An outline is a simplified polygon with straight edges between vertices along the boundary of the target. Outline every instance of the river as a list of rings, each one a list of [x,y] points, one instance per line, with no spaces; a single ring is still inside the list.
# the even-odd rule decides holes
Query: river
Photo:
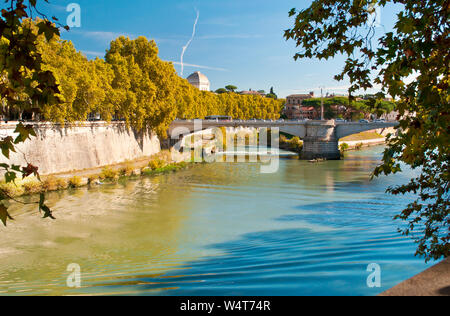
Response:
[[[107,294],[134,295],[376,295],[428,268],[423,259],[414,257],[415,245],[412,240],[399,234],[396,229],[401,223],[391,220],[412,198],[384,194],[387,186],[407,182],[411,172],[369,181],[369,175],[381,157],[383,147],[374,147],[360,151],[349,152],[345,160],[323,162],[314,164],[294,159],[280,159],[279,172],[261,175],[259,163],[224,163],[202,164],[175,173],[92,188],[86,188],[50,194],[48,200],[57,220],[42,220],[35,208],[12,205],[15,221],[0,229],[3,242],[0,246],[0,295],[103,295]],[[81,268],[81,288],[68,288],[66,281],[70,274],[66,269],[72,262]],[[367,266],[375,262],[381,269],[381,287],[369,287]]]

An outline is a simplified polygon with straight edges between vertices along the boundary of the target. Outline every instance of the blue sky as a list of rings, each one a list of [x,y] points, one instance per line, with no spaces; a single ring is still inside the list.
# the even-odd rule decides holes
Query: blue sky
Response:
[[[76,1],[50,0],[52,5],[46,6],[44,11],[56,16],[64,23],[69,14],[66,10],[67,5],[74,2],[81,6],[81,28],[72,28],[70,32],[63,32],[63,38],[73,41],[76,48],[84,52],[89,58],[102,57],[111,40],[121,35],[132,37],[144,36],[157,42],[161,58],[167,61],[180,62],[182,48],[191,37],[197,9],[200,14],[195,36],[184,56],[185,67],[183,78],[195,71],[200,71],[208,76],[213,90],[232,83],[242,90],[269,90],[272,86],[281,98],[293,93],[320,92],[319,86],[325,87],[325,92],[345,94],[349,82],[335,82],[332,77],[343,68],[343,57],[328,61],[308,60],[294,61],[292,57],[297,52],[293,41],[286,42],[283,37],[284,30],[292,26],[293,20],[288,17],[288,13],[291,8],[305,8],[312,2],[307,0],[221,0],[167,0],[163,1],[145,0],[124,1],[120,0],[80,0]],[[382,8],[380,31],[392,29],[393,17],[396,7]],[[176,64],[175,68],[180,73],[181,67]]]

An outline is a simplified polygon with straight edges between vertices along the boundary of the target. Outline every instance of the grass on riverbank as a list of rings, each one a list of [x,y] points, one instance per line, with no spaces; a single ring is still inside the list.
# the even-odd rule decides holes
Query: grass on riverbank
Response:
[[[385,137],[375,132],[369,132],[371,131],[368,132],[363,132],[358,134],[354,134],[340,139],[341,142],[352,141],[358,141],[376,139],[382,139]]]
[[[188,166],[188,163],[184,162],[180,162],[180,163],[173,164],[169,164],[163,167],[158,168],[154,169],[149,168],[142,171],[142,175],[147,176],[157,175],[162,174],[173,172],[184,169]]]
[[[114,183],[121,179],[143,176],[153,176],[173,172],[187,168],[190,163],[184,162],[177,163],[172,161],[170,152],[163,151],[151,157],[144,163],[140,160],[138,166],[129,161],[122,164],[111,166],[107,166],[102,169],[95,169],[98,171],[87,176],[73,175],[70,177],[66,174],[57,176],[53,175],[42,177],[42,181],[33,176],[28,177],[24,179],[18,179],[13,183],[6,183],[4,180],[0,182],[0,195],[2,191],[7,197],[14,198],[22,196],[58,191],[73,188],[71,189],[87,186],[98,185],[104,183]]]

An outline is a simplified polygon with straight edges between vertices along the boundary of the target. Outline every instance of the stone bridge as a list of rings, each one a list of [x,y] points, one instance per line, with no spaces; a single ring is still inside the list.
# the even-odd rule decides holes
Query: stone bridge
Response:
[[[338,122],[334,120],[322,121],[231,121],[187,120],[185,121],[179,120],[173,122],[169,129],[169,136],[180,135],[184,135],[195,132],[216,127],[233,127],[274,128],[278,127],[280,131],[300,138],[304,141],[304,146],[302,154],[302,159],[312,159],[321,158],[334,160],[340,159],[340,155],[338,143],[340,138],[367,131],[398,126],[398,122],[371,122],[367,123],[351,122]]]

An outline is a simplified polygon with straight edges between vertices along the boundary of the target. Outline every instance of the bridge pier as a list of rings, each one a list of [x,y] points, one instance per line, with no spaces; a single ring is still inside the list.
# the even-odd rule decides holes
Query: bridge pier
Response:
[[[304,141],[303,146],[303,150],[301,154],[301,158],[305,160],[319,159],[334,160],[340,160],[341,158],[339,149],[338,140],[332,139],[319,139],[316,137],[305,137],[303,141]]]
[[[301,156],[302,159],[309,160],[315,159],[338,160],[341,158],[338,146],[338,139],[336,136],[336,125],[334,120],[330,121],[310,121],[306,123],[306,134],[303,140],[303,150]]]

